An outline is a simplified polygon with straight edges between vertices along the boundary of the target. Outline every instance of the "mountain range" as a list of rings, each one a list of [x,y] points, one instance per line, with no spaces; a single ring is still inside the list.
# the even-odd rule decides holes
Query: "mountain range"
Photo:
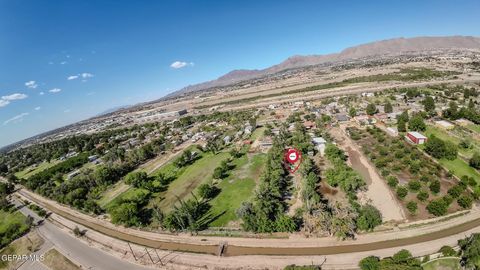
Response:
[[[192,92],[195,92],[215,87],[225,86],[231,84],[272,74],[289,69],[321,64],[331,62],[361,58],[379,55],[391,55],[400,54],[408,52],[416,52],[443,49],[480,49],[480,38],[469,36],[449,36],[445,37],[428,37],[398,38],[373,42],[347,48],[338,53],[322,55],[295,55],[276,65],[260,70],[250,70],[246,69],[234,70],[214,80],[209,81],[185,87],[168,95],[167,97],[173,97]]]

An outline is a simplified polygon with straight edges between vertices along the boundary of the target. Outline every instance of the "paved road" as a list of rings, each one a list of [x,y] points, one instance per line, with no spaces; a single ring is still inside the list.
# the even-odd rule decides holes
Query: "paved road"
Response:
[[[60,252],[73,261],[86,269],[120,270],[125,269],[140,270],[153,269],[133,264],[113,256],[97,248],[91,247],[65,232],[47,220],[45,220],[37,229],[40,235]],[[26,207],[22,207],[19,211],[25,215],[29,215],[34,217],[35,221],[41,220],[36,214]],[[37,265],[40,263],[25,263],[26,266],[19,269],[44,269]],[[13,201],[15,205],[19,206],[21,202]]]

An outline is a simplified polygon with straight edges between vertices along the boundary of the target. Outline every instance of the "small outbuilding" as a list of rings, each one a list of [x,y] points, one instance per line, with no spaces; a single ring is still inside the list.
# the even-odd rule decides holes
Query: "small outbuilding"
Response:
[[[415,144],[423,144],[427,141],[427,137],[420,133],[413,131],[411,131],[407,133],[406,138],[410,141]]]

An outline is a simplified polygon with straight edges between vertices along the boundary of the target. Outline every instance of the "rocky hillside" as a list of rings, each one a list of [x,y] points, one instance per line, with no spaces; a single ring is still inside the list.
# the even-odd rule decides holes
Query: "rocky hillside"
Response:
[[[288,69],[320,64],[330,62],[367,57],[378,55],[389,55],[400,54],[408,52],[414,52],[443,49],[480,49],[480,38],[468,36],[452,36],[448,37],[426,37],[404,38],[398,38],[368,43],[345,49],[339,53],[324,55],[293,56],[278,64],[262,70],[234,70],[214,80],[198,84],[188,86],[178,91],[172,93],[167,97],[173,97],[184,93],[195,92],[214,87],[223,86],[242,81],[256,78]]]

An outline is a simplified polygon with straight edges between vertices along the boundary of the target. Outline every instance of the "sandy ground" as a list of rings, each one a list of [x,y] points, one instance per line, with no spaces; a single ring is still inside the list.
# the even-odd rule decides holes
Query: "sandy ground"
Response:
[[[386,183],[378,173],[371,163],[367,159],[356,144],[345,134],[345,126],[330,129],[330,133],[343,143],[338,145],[345,150],[355,151],[358,154],[360,162],[368,171],[370,182],[368,186],[368,190],[364,192],[360,192],[358,195],[360,201],[364,203],[368,202],[375,206],[382,214],[383,222],[404,220],[406,217],[402,207],[397,201],[394,195]]]
[[[379,83],[361,83],[350,86],[319,90],[315,91],[285,95],[268,98],[261,98],[252,102],[243,102],[226,106],[220,109],[222,111],[226,111],[262,107],[266,107],[271,104],[276,104],[284,102],[289,103],[299,101],[307,101],[336,96],[359,94],[363,92],[376,92],[397,87],[399,88],[406,87],[420,87],[430,85],[436,85],[448,83],[455,83],[478,82],[480,81],[480,76],[473,76],[466,79],[457,79],[438,81],[403,83],[390,82],[381,84]],[[239,96],[238,99],[244,98],[244,96]]]

